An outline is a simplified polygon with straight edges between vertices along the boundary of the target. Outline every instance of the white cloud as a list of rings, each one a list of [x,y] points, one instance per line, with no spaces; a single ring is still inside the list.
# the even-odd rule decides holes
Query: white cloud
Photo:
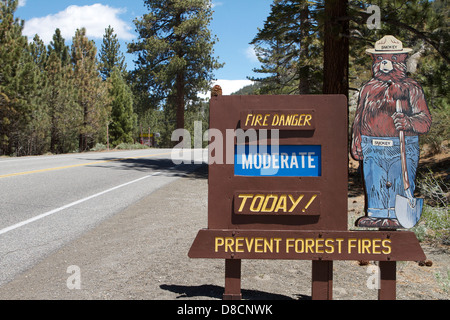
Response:
[[[229,95],[241,89],[246,86],[253,84],[253,81],[249,80],[218,80],[213,82],[211,88],[212,86],[217,85],[221,86],[223,95]],[[210,92],[209,90],[206,94],[202,93],[203,94],[199,94],[199,97],[204,98],[209,98],[210,96]]]
[[[257,57],[256,52],[253,46],[249,46],[245,51],[245,54],[248,60],[253,63],[258,63],[259,61]]]
[[[65,10],[55,14],[37,18],[33,18],[25,22],[24,33],[30,40],[37,33],[46,44],[51,41],[56,28],[60,29],[63,37],[67,40],[71,40],[75,33],[76,29],[85,28],[89,39],[101,39],[105,32],[105,28],[111,25],[120,40],[131,40],[135,36],[130,32],[131,27],[124,21],[117,17],[127,9],[113,8],[107,5],[97,4],[87,6],[79,6],[73,5],[66,8]]]
[[[222,6],[224,4],[221,2],[213,1],[212,4],[212,8],[214,8],[218,6]]]
[[[27,0],[19,0],[18,7],[23,7],[27,4],[26,3]]]

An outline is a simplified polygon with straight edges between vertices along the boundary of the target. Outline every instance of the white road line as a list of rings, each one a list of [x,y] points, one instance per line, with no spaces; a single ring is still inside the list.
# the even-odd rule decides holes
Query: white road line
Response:
[[[15,229],[19,228],[28,224],[66,209],[77,205],[110,192],[126,186],[135,183],[153,176],[159,175],[161,172],[155,172],[155,173],[140,178],[114,187],[93,195],[79,200],[66,205],[56,209],[50,211],[36,216],[0,230],[0,235],[4,234]]]

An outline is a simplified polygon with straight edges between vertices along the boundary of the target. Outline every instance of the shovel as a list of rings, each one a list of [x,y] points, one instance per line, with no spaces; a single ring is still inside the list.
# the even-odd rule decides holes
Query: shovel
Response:
[[[402,227],[407,228],[411,228],[417,223],[421,216],[423,205],[423,199],[419,198],[414,198],[411,191],[410,186],[407,168],[405,138],[404,131],[399,131],[400,148],[401,158],[401,163],[403,183],[405,191],[406,197],[400,195],[396,195],[395,207],[395,211],[398,221]],[[401,101],[397,99],[396,104],[396,111],[400,113],[402,110]]]

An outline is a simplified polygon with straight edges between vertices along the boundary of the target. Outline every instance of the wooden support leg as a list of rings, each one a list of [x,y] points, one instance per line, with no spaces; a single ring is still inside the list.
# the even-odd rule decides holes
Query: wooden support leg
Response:
[[[223,296],[223,300],[242,300],[241,287],[241,259],[225,259],[225,292]]]
[[[380,288],[378,292],[378,300],[396,300],[396,261],[379,261],[380,273]]]
[[[333,261],[322,261],[312,260],[312,300],[332,300],[332,290],[333,268]]]

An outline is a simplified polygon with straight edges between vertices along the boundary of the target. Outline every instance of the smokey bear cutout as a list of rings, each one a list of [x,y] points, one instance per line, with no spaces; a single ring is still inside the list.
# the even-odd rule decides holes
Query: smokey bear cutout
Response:
[[[366,216],[359,218],[356,222],[356,226],[392,229],[413,227],[420,218],[424,199],[414,198],[415,180],[419,159],[419,135],[428,133],[432,121],[423,90],[419,83],[407,76],[407,63],[408,53],[411,49],[403,48],[402,42],[391,36],[386,36],[375,43],[375,49],[366,50],[372,57],[372,67],[373,77],[361,88],[353,127],[351,152],[354,159],[359,160],[362,165],[366,202]]]

